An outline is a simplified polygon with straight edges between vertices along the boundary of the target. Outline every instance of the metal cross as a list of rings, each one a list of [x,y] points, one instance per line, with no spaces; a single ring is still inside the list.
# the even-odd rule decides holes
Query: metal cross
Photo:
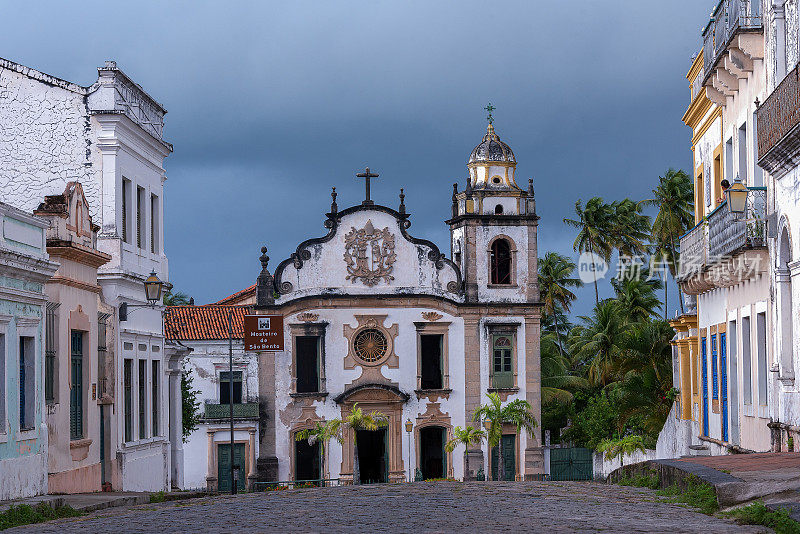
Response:
[[[496,109],[490,102],[484,109],[488,111],[488,114],[487,119],[489,123],[489,124],[493,124],[493,119],[492,112]]]
[[[379,174],[371,172],[369,167],[367,167],[363,173],[357,173],[356,176],[360,178],[366,178],[365,186],[366,184],[366,197],[362,204],[365,205],[372,205],[373,203],[370,198],[370,179],[375,178],[379,176]]]

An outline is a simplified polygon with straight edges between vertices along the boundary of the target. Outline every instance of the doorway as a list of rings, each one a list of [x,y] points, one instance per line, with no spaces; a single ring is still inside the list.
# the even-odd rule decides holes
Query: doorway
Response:
[[[319,443],[309,444],[307,440],[295,441],[295,480],[300,481],[319,480],[322,478],[321,473],[321,451]]]
[[[516,473],[516,449],[515,445],[516,439],[516,435],[510,434],[508,435],[503,435],[500,444],[503,448],[504,464],[504,480],[509,481],[514,481]],[[492,472],[492,480],[498,480],[498,474],[499,452],[498,447],[493,447],[491,456]]]
[[[388,464],[386,442],[386,428],[374,431],[367,431],[363,430],[357,431],[356,439],[358,447],[360,474],[360,480],[362,484],[383,483],[388,481],[388,473],[387,468]]]
[[[436,426],[421,428],[419,432],[420,446],[420,462],[421,472],[424,480],[439,478],[444,478],[446,471],[445,439],[446,433],[446,429]]]
[[[231,488],[230,478],[231,462],[231,450],[230,443],[218,444],[218,491],[222,493],[230,492]],[[237,491],[245,491],[246,466],[245,463],[245,445],[242,443],[238,444],[234,443],[234,460],[233,464],[239,466],[239,477],[237,483]]]

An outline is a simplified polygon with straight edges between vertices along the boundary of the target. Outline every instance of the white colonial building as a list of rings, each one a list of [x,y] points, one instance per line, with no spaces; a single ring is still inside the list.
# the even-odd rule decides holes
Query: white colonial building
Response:
[[[61,194],[70,182],[80,183],[87,199],[92,220],[98,225],[97,250],[111,258],[99,268],[98,277],[102,302],[114,312],[111,328],[114,334],[107,349],[112,356],[114,368],[105,379],[85,386],[99,389],[92,402],[110,406],[103,410],[104,443],[109,447],[102,454],[110,463],[106,481],[119,490],[162,490],[170,487],[171,448],[169,429],[170,415],[181,411],[169,408],[169,392],[179,385],[179,372],[167,373],[170,362],[164,344],[161,308],[129,308],[127,319],[116,312],[120,304],[145,304],[143,281],[153,271],[163,280],[169,280],[163,237],[164,160],[173,149],[162,137],[164,108],[110,61],[98,70],[98,79],[87,88],[0,58],[0,180],[2,200],[31,213],[47,195]],[[81,447],[92,447],[83,440]]]
[[[353,480],[353,436],[346,432],[342,445],[333,440],[322,454],[319,445],[295,440],[296,433],[320,422],[346,416],[356,403],[364,409],[381,411],[389,418],[388,428],[358,434],[361,481],[400,481],[409,476],[474,478],[480,469],[488,475],[496,467],[486,446],[446,453],[443,446],[455,427],[472,424],[472,415],[490,392],[497,392],[503,400],[526,399],[540,420],[540,310],[537,271],[537,222],[532,183],[524,190],[515,183],[515,154],[498,137],[490,123],[482,141],[471,153],[465,191],[454,186],[451,213],[451,255],[444,255],[433,242],[412,236],[402,190],[398,210],[374,203],[368,196],[359,204],[339,210],[335,190],[325,224],[327,235],[303,241],[270,275],[264,253],[258,283],[210,307],[249,306],[258,314],[280,314],[284,319],[285,351],[258,353],[258,445],[237,430],[248,475],[252,474],[252,453],[256,453],[256,477],[262,481],[337,478],[346,483]],[[517,435],[515,428],[507,427],[502,438],[508,478],[533,478],[544,472],[540,433]],[[220,487],[226,472],[220,465],[225,434],[212,427],[206,430],[209,447],[191,463],[207,461],[206,480],[210,488]],[[217,355],[192,357],[193,373],[221,383],[227,370],[217,341]],[[175,325],[201,323],[206,306],[176,310]],[[188,339],[188,334],[176,339],[200,352],[202,344]],[[239,353],[239,368],[247,374],[252,361]],[[210,387],[205,395],[215,402],[219,398]],[[470,473],[465,473],[465,454],[470,457]],[[376,178],[368,169],[360,177]]]

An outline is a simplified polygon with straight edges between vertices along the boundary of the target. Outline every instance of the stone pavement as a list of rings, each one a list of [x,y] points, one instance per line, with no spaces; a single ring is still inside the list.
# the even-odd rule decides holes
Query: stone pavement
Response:
[[[725,519],[708,516],[665,502],[650,490],[597,483],[565,482],[420,482],[412,484],[402,484],[303,489],[205,498],[105,510],[82,517],[11,529],[14,533],[101,533],[128,534],[158,532],[238,533],[253,532],[482,532],[706,532],[711,533],[768,532],[761,527],[739,526]]]

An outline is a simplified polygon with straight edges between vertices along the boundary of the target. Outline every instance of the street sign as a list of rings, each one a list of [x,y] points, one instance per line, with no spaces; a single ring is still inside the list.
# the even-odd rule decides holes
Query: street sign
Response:
[[[245,351],[250,352],[275,351],[284,351],[284,343],[283,316],[279,315],[248,315],[244,317],[244,339]]]

